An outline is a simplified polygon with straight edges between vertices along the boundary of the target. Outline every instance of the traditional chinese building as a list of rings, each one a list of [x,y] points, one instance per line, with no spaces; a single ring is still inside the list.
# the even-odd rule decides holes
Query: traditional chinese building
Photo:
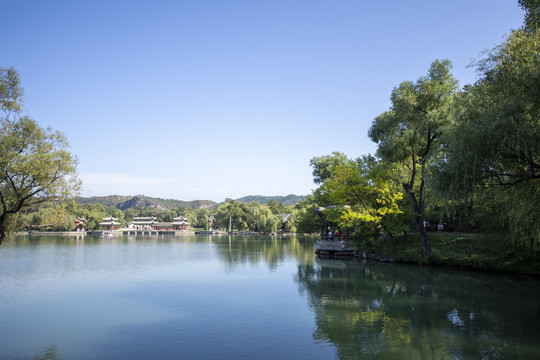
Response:
[[[87,223],[87,220],[83,217],[84,218],[78,217],[77,218],[75,223],[76,225],[77,231],[82,231],[86,230],[84,229]]]
[[[187,230],[189,225],[189,223],[186,218],[180,216],[172,219],[175,221],[171,224],[174,230]]]
[[[158,224],[157,219],[156,217],[135,217],[132,222],[129,223],[128,227],[132,229],[139,230],[151,230]]]
[[[102,230],[117,230],[120,225],[121,225],[118,221],[119,219],[111,216],[110,217],[102,218],[103,222],[99,224],[102,228]]]
[[[165,231],[170,231],[175,230],[173,227],[172,223],[168,222],[158,222],[153,225],[152,226],[152,230]]]

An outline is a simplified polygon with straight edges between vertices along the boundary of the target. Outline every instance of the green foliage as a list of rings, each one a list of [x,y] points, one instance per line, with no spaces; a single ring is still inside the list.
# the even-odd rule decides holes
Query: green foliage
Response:
[[[286,206],[282,203],[280,203],[273,199],[271,199],[268,203],[268,207],[274,215],[282,214],[286,213]]]
[[[210,215],[210,211],[211,210],[202,208],[195,211],[195,217],[193,221],[190,220],[190,224],[191,223],[193,227],[206,230],[209,229],[208,219]],[[180,215],[184,216],[185,215],[179,214]],[[190,217],[187,218],[190,219]]]
[[[72,199],[55,204],[43,204],[25,212],[25,214],[20,225],[30,229],[61,231],[73,231],[76,227],[75,220],[79,217],[87,220],[85,228],[91,230],[96,230],[101,228],[99,224],[103,218],[111,216],[118,218],[120,223],[125,223],[124,213],[118,209],[100,204],[88,204],[82,205]]]
[[[534,32],[540,27],[540,0],[518,0],[518,3],[525,13],[524,22],[524,30]]]
[[[430,234],[434,250],[432,255],[428,257],[422,256],[419,234],[409,234],[407,242],[401,237],[396,238],[398,250],[394,255],[395,260],[400,262],[435,265],[452,266],[482,270],[535,275],[540,276],[540,250],[530,251],[528,246],[510,243],[506,234],[466,234],[438,232]],[[370,249],[377,253],[384,254],[392,251],[387,242],[380,241],[371,244]]]
[[[402,185],[410,201],[412,211],[416,216],[416,225],[422,235],[422,241],[424,252],[429,255],[431,248],[427,234],[423,226],[425,218],[425,210],[426,182],[431,164],[437,156],[441,148],[440,143],[440,137],[444,130],[452,126],[452,119],[451,112],[454,96],[457,86],[457,82],[450,73],[451,65],[448,60],[438,61],[432,62],[427,76],[421,78],[416,82],[405,81],[393,90],[391,97],[392,105],[390,110],[378,116],[374,121],[369,131],[370,138],[378,144],[377,154],[384,162],[398,164],[408,174],[408,178]]]
[[[232,199],[227,198],[225,202],[219,206],[215,214],[216,224],[218,228],[222,228],[231,230],[245,230],[248,228],[247,224],[248,206],[247,204],[238,202]],[[231,228],[228,228],[230,224]]]
[[[267,204],[272,200],[277,202],[286,206],[289,205],[294,205],[305,200],[307,196],[302,196],[291,194],[284,196],[271,196],[253,195],[249,195],[235,200],[241,202],[249,203],[256,202],[262,205]]]
[[[20,78],[18,72],[13,68],[3,69],[5,68],[0,68],[0,109],[4,114],[1,120],[9,120],[9,114],[18,114],[21,110],[21,101],[23,93],[23,90],[20,83]]]
[[[310,160],[310,164],[313,168],[313,179],[314,183],[318,184],[322,184],[325,180],[333,176],[334,168],[339,165],[347,162],[348,160],[345,154],[338,152],[333,152],[332,155],[327,155],[319,157],[315,157]]]
[[[19,98],[22,92],[19,86],[18,74],[12,69],[0,69],[0,105],[4,114],[0,119],[0,245],[9,230],[8,225],[13,223],[10,218],[17,215],[21,209],[49,201],[64,199],[79,189],[80,184],[76,176],[76,161],[67,150],[68,146],[67,140],[62,133],[48,129],[43,129],[33,120],[25,116],[21,117],[17,113],[20,108]]]
[[[447,171],[458,177],[462,190],[468,184],[486,183],[505,186],[513,186],[525,181],[540,179],[540,87],[540,60],[538,56],[540,49],[540,34],[533,34],[520,31],[512,32],[507,42],[498,47],[478,64],[478,70],[485,75],[474,86],[470,86],[459,98],[456,117],[458,122],[448,135],[447,144],[447,162],[442,164],[443,171]]]
[[[457,83],[450,73],[451,63],[447,60],[433,62],[426,77],[422,77],[415,83],[406,80],[393,90],[391,97],[392,106],[390,110],[378,116],[373,123],[369,131],[370,138],[378,144],[377,154],[384,160],[389,162],[407,163],[412,160],[412,165],[426,163],[436,149],[435,143],[439,138],[443,129],[452,122],[449,113]]]
[[[273,212],[270,206],[265,205],[261,205],[253,202],[248,205],[248,209],[247,222],[249,229],[254,231],[261,232],[276,232],[281,225],[281,221],[279,217]]]
[[[492,230],[499,230],[501,226],[513,235],[514,239],[521,239],[533,248],[540,238],[540,227],[536,220],[540,215],[540,206],[538,188],[540,180],[540,89],[538,85],[540,81],[540,33],[522,30],[511,33],[505,42],[486,54],[477,64],[478,72],[483,76],[472,86],[468,86],[457,98],[454,110],[456,123],[445,135],[444,153],[436,167],[434,184],[438,186],[439,192],[446,191],[453,203],[465,203],[465,199],[475,199],[475,210],[484,210],[480,220]],[[485,211],[493,208],[497,211]]]
[[[384,168],[373,156],[364,156],[355,160],[345,159],[340,155],[332,161],[328,161],[331,157],[323,158],[326,163],[332,163],[331,167],[325,170],[325,178],[320,186],[315,192],[315,197],[319,205],[325,206],[323,212],[327,220],[341,229],[347,229],[358,232],[362,236],[377,236],[384,232],[392,236],[395,231],[400,231],[408,225],[404,218],[400,216],[404,213],[401,208],[403,196],[403,191],[397,184],[391,181],[392,177],[388,172],[388,168]],[[321,164],[317,159],[311,164]]]
[[[308,196],[305,201],[299,203],[293,212],[292,217],[289,221],[293,224],[296,233],[300,233],[307,234],[320,233],[321,227],[321,220],[319,216],[315,214],[314,210],[316,206],[314,205],[316,201],[313,196]]]
[[[225,203],[220,205],[214,215],[216,222],[216,227],[228,229],[230,222],[233,230],[241,231],[248,230],[258,232],[276,232],[281,226],[281,218],[274,214],[268,205],[262,205],[256,202],[252,202],[248,204],[231,199],[226,199]]]

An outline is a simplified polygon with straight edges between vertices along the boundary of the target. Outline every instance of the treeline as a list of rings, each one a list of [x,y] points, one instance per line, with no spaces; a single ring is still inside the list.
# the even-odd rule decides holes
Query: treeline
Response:
[[[104,218],[111,216],[118,218],[122,226],[126,227],[135,217],[155,217],[160,222],[172,222],[175,217],[182,216],[188,219],[191,229],[207,229],[211,226],[215,229],[263,232],[275,232],[279,230],[289,232],[296,231],[294,213],[298,212],[297,207],[291,205],[287,206],[272,199],[266,205],[255,202],[246,203],[228,199],[217,207],[192,209],[191,207],[179,206],[173,209],[167,209],[151,206],[145,208],[137,206],[123,210],[115,206],[108,206],[101,203],[83,203],[73,200],[69,200],[58,203],[46,203],[26,208],[17,214],[15,228],[20,229],[49,231],[70,231],[76,229],[76,218],[83,218],[87,220],[86,228],[90,230],[100,229]],[[212,224],[208,223],[210,218],[216,221]]]
[[[306,200],[307,196],[290,194],[285,196],[273,196],[253,195],[249,195],[235,200],[241,202],[247,203],[256,202],[260,204],[267,204],[273,200],[279,203],[286,205],[294,205],[298,203]]]
[[[311,159],[314,178],[319,187],[314,193],[314,202],[323,209],[322,214],[330,227],[336,227],[366,239],[388,239],[395,249],[395,236],[405,236],[411,229],[419,232],[424,254],[433,253],[428,232],[442,227],[446,230],[494,232],[507,235],[509,246],[525,246],[532,250],[537,248],[540,235],[540,59],[539,1],[518,1],[525,12],[525,26],[511,32],[501,44],[486,53],[475,64],[479,78],[474,84],[458,88],[458,83],[452,75],[450,60],[437,60],[432,63],[426,75],[414,82],[405,80],[392,90],[390,108],[374,119],[367,135],[377,144],[376,154],[350,159],[340,152]]]

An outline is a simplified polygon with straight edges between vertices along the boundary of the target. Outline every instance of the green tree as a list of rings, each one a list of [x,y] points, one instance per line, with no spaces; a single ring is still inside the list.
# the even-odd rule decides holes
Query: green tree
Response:
[[[315,184],[322,184],[326,179],[331,177],[334,173],[334,168],[338,165],[348,162],[348,159],[345,154],[338,152],[333,152],[332,155],[327,155],[319,157],[315,157],[310,160],[310,164],[313,168],[313,180]]]
[[[15,116],[21,112],[21,101],[23,94],[23,90],[20,84],[20,77],[18,73],[15,69],[11,68],[5,69],[0,67],[0,108],[3,112],[2,117],[2,121],[10,120],[11,116]]]
[[[540,25],[540,0],[518,0],[518,3],[525,13],[524,24],[524,29],[527,31],[536,32]]]
[[[403,231],[404,227],[409,225],[400,216],[403,212],[400,207],[404,191],[391,181],[386,171],[373,156],[367,155],[354,160],[350,160],[343,164],[337,165],[334,169],[334,174],[323,182],[320,191],[325,193],[328,200],[337,207],[328,207],[323,212],[329,220],[343,229],[356,229],[364,235],[373,235],[377,237],[381,235],[388,236],[395,250],[394,234],[398,231]]]
[[[424,253],[429,255],[432,251],[426,230],[423,224],[425,220],[426,182],[430,166],[440,147],[439,143],[440,137],[444,129],[451,125],[450,111],[457,84],[450,72],[451,66],[449,60],[437,61],[432,62],[427,76],[421,78],[415,82],[405,81],[393,90],[391,97],[392,106],[390,110],[376,117],[369,131],[370,138],[378,144],[377,154],[384,162],[401,164],[406,171],[407,180],[402,183],[403,188],[408,196],[415,219],[416,225],[420,233]]]
[[[66,231],[71,230],[75,227],[75,217],[70,214],[67,210],[65,204],[61,204],[47,209],[50,210],[46,212],[46,216],[44,220],[45,223],[52,225],[52,230],[62,231]]]
[[[14,69],[0,69],[0,104],[3,114],[0,122],[0,245],[6,237],[14,216],[22,209],[30,206],[52,200],[58,200],[66,198],[79,189],[80,183],[76,176],[76,161],[68,151],[68,141],[62,133],[48,129],[43,129],[33,120],[25,116],[19,116],[21,91],[19,84],[18,75]]]
[[[445,135],[444,157],[438,164],[437,170],[440,187],[451,189],[453,199],[478,198],[499,202],[501,209],[501,221],[513,235],[530,241],[531,247],[540,239],[540,226],[537,220],[540,215],[540,204],[538,190],[540,179],[540,86],[540,57],[540,33],[526,28],[512,32],[504,42],[486,54],[476,65],[481,77],[474,85],[467,87],[457,98],[455,110],[456,126]],[[484,215],[492,218],[491,212]]]
[[[193,226],[198,228],[205,229],[209,229],[209,226],[208,219],[210,215],[210,210],[206,208],[200,208],[202,209],[197,209],[195,212],[196,216],[196,220],[193,224]]]
[[[221,228],[228,228],[230,232],[234,229],[243,230],[248,228],[247,221],[248,213],[248,209],[247,204],[239,202],[229,198],[227,198],[225,202],[219,206],[217,210],[215,215],[217,226]],[[229,223],[231,226],[229,229]]]
[[[308,196],[305,200],[301,202],[296,205],[292,215],[292,219],[289,220],[294,228],[294,232],[309,234],[320,232],[321,228],[321,222],[320,218],[314,211],[316,202],[314,196]]]
[[[274,199],[270,199],[268,203],[268,207],[269,207],[272,213],[276,215],[285,213],[286,211],[286,206],[282,203],[279,202]]]
[[[448,140],[447,150],[448,164],[453,167],[456,174],[455,167],[462,167],[463,171],[459,179],[464,182],[475,181],[483,181],[502,186],[512,186],[528,181],[540,180],[540,86],[540,60],[538,56],[540,49],[540,34],[516,31],[511,34],[506,42],[499,46],[484,59],[478,63],[478,71],[484,75],[474,86],[467,87],[467,91],[461,94],[457,117],[458,121]]]

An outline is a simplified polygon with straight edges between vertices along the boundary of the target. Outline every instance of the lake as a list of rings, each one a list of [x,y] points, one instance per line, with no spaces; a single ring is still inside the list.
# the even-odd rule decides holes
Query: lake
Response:
[[[19,237],[0,246],[0,359],[342,359],[540,359],[540,280],[419,266],[316,259],[313,239],[297,237],[217,236],[185,234],[181,235],[116,236],[111,239],[91,236],[81,237],[33,236]]]

